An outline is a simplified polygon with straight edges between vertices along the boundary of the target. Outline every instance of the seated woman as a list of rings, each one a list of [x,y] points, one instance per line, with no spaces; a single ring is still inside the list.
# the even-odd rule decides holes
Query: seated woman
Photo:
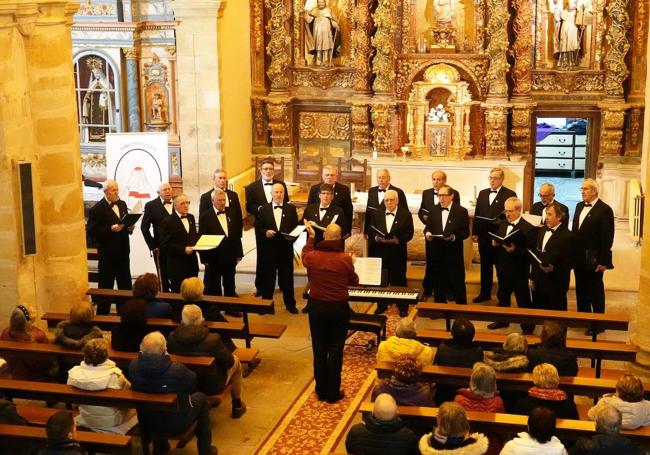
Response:
[[[372,398],[373,402],[377,396],[382,393],[387,393],[393,397],[398,405],[407,406],[416,406],[433,407],[434,405],[432,390],[430,385],[416,381],[421,373],[421,365],[414,359],[407,356],[402,356],[395,364],[395,371],[392,377],[385,379],[373,389]]]
[[[528,432],[521,432],[512,440],[507,442],[500,453],[500,455],[566,455],[567,451],[561,441],[554,434],[556,427],[556,417],[552,410],[545,407],[537,407],[532,410],[528,419]]]
[[[505,412],[504,404],[496,388],[496,375],[493,368],[481,362],[477,362],[474,366],[470,380],[470,387],[459,389],[454,401],[459,404],[467,411],[498,412],[502,413]]]
[[[432,432],[424,435],[419,442],[420,455],[480,455],[484,454],[488,451],[489,443],[488,438],[484,435],[480,433],[469,433],[470,430],[465,411],[461,406],[453,402],[447,402],[442,404],[438,410],[437,423],[437,427],[434,427]]]
[[[539,364],[548,363],[555,366],[560,376],[576,376],[578,373],[577,357],[574,353],[566,348],[566,330],[564,326],[552,321],[545,321],[541,334],[541,344],[528,350],[529,371]]]
[[[626,374],[620,377],[616,385],[616,393],[610,394],[606,394],[599,400],[597,404],[588,411],[588,416],[590,420],[595,420],[601,407],[610,405],[619,410],[622,416],[621,429],[636,429],[640,427],[650,425],[650,401],[644,399],[644,389],[643,384],[639,378],[633,375]]]
[[[493,351],[485,351],[483,362],[493,368],[496,372],[519,373],[528,372],[528,356],[527,358],[528,344],[527,339],[520,333],[515,332],[508,335],[505,340],[502,348],[498,348]],[[526,397],[526,391],[508,390],[501,390],[501,396],[507,409],[512,409],[519,399]]]
[[[141,299],[133,299],[120,306],[120,323],[111,329],[111,348],[118,351],[135,352],[139,352],[140,344],[145,335],[151,331],[147,324],[147,302]]]
[[[172,310],[171,305],[167,302],[156,300],[156,297],[160,289],[160,282],[158,276],[152,273],[146,273],[139,276],[135,281],[133,285],[133,294],[135,299],[141,299],[145,301],[147,305],[147,317],[152,318],[171,318],[172,314]]]
[[[82,349],[89,340],[97,338],[102,338],[102,331],[93,323],[94,313],[91,304],[85,301],[83,301],[71,307],[69,321],[62,321],[57,324],[55,331],[55,343],[69,348]]]
[[[9,373],[13,379],[22,380],[45,381],[52,381],[56,379],[57,371],[56,359],[49,360],[38,360],[26,359],[19,355],[8,353],[5,356],[8,366]],[[38,343],[49,344],[50,341],[45,333],[37,327],[32,326],[30,319],[30,311],[23,305],[19,305],[11,312],[9,327],[5,328],[0,335],[0,340],[28,343]]]
[[[559,376],[556,368],[552,364],[544,363],[535,367],[533,371],[533,380],[534,386],[528,390],[528,396],[519,400],[514,409],[508,411],[515,414],[528,415],[534,408],[542,406],[552,410],[557,418],[568,419],[579,419],[577,409],[572,396],[567,395],[567,393],[559,389]]]
[[[398,324],[395,335],[380,343],[378,348],[377,357],[377,361],[382,361],[395,362],[403,356],[408,356],[413,358],[418,361],[421,365],[431,365],[433,361],[434,350],[431,347],[427,346],[416,340],[416,332],[415,321],[407,317],[401,319]]]
[[[113,360],[108,359],[108,345],[104,339],[99,338],[88,341],[83,349],[84,359],[81,364],[69,370],[67,384],[71,385],[80,389],[92,391],[110,389],[130,389],[130,384]],[[89,428],[97,432],[125,434],[137,424],[137,419],[133,410],[100,406],[80,405],[79,410],[80,414],[77,418],[77,425]]]

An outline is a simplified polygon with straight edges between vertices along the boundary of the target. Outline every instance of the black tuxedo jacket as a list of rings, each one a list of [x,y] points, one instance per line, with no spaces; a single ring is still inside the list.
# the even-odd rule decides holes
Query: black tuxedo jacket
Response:
[[[379,186],[374,186],[369,189],[365,214],[364,233],[366,234],[370,234],[369,229],[369,224],[371,221],[372,212],[377,211],[385,211],[385,205],[382,201],[380,204],[378,195],[379,191]],[[398,195],[398,206],[408,209],[408,203],[404,192],[399,188],[389,184],[388,190],[395,190]]]
[[[189,232],[186,231],[181,220],[175,210],[171,215],[164,220],[161,225],[161,247],[164,251],[166,255],[168,276],[171,280],[180,277],[198,276],[198,265],[196,252],[192,252],[190,255],[185,254],[185,247],[195,245],[198,239],[195,220],[192,214],[187,215],[189,223]]]
[[[502,186],[499,190],[492,204],[489,203],[490,188],[481,190],[477,198],[477,204],[475,208],[475,214],[472,227],[472,235],[478,235],[482,241],[489,240],[488,232],[495,232],[498,226],[498,221],[493,223],[485,220],[478,219],[477,216],[492,218],[497,217],[504,218],[504,204],[507,199],[511,197],[516,197],[516,193],[506,187]]]
[[[604,265],[611,269],[613,268],[611,247],[612,248],[615,228],[613,211],[609,205],[598,199],[585,218],[580,228],[578,227],[580,215],[584,207],[584,201],[577,204],[573,220],[572,231],[575,235],[576,267],[587,267],[587,257],[593,258],[597,265]],[[589,264],[588,268],[592,268],[593,264]]]
[[[347,222],[351,224],[353,217],[353,209],[351,197],[350,188],[347,186],[337,182],[334,186],[334,196],[333,194],[332,204],[336,205],[342,208],[344,214]],[[319,196],[321,183],[319,183],[314,185],[310,188],[308,200],[308,205],[314,204],[320,202]]]
[[[436,193],[434,188],[430,188],[423,191],[422,196],[421,204],[418,213],[418,217],[423,224],[427,226],[427,221],[425,216],[428,216],[434,206],[437,204],[434,197]],[[459,191],[453,190],[453,202],[452,207],[455,205],[459,205],[461,204]]]
[[[469,217],[467,209],[454,202],[449,209],[449,214],[443,230],[442,227],[442,207],[438,203],[431,208],[424,231],[432,234],[455,235],[454,241],[447,241],[439,238],[435,238],[430,242],[435,254],[439,253],[443,256],[450,255],[454,255],[456,259],[463,260],[463,242],[469,235]]]
[[[170,216],[159,196],[157,198],[150,201],[145,204],[141,225],[141,229],[144,238],[150,250],[160,247],[160,227],[163,220]],[[151,229],[153,227],[153,233],[152,235]]]
[[[547,286],[555,285],[568,287],[570,276],[570,271],[573,265],[573,245],[575,238],[573,234],[564,223],[558,226],[549,239],[543,252],[542,250],[543,240],[546,233],[546,228],[539,228],[536,237],[536,247],[534,251],[537,257],[541,260],[544,265],[553,265],[554,271],[546,273],[541,270],[538,262],[533,259],[532,262],[531,276],[535,282]]]
[[[500,267],[515,271],[520,274],[528,275],[530,259],[528,251],[529,248],[534,248],[537,231],[536,227],[532,225],[522,217],[513,229],[518,231],[513,234],[504,243],[508,245],[513,245],[517,248],[511,253],[507,252],[504,248],[499,245],[497,249],[497,263]],[[499,224],[495,234],[503,238],[506,234],[509,223],[505,218]],[[493,237],[488,235],[491,239]]]
[[[406,261],[407,257],[407,242],[411,240],[414,234],[414,230],[412,216],[408,209],[403,207],[398,206],[395,218],[390,232],[387,232],[385,210],[379,211],[377,209],[371,218],[371,225],[374,226],[383,233],[387,234],[386,238],[398,238],[399,244],[388,244],[377,242],[375,240],[376,231],[371,228],[369,238],[369,256],[374,257],[379,257],[383,258],[382,265],[383,268],[388,268],[391,261]]]
[[[542,216],[543,214],[544,206],[541,201],[539,201],[534,203],[530,211],[531,214],[536,215]],[[553,202],[555,202],[563,208],[566,214],[566,216],[562,219],[562,223],[567,223],[567,222],[569,218],[569,214],[568,207],[565,205],[556,200]]]
[[[268,203],[261,178],[246,187],[245,189],[246,201],[246,209],[249,214],[256,216],[263,205]],[[272,184],[281,183],[284,187],[285,191],[284,202],[285,204],[289,202],[289,198],[286,184],[282,181],[273,179]]]
[[[334,218],[336,217],[335,225],[336,224],[341,227],[342,235],[343,238],[350,236],[350,227],[341,208],[333,203],[324,212],[320,212],[320,203],[307,205],[303,213],[303,218],[301,222],[304,223],[304,220],[313,221],[322,227],[326,227],[333,222]],[[315,241],[320,241],[323,237],[322,231],[314,228],[316,234]]]
[[[278,231],[275,221],[274,214],[273,202],[261,206],[255,223],[256,235],[261,239],[259,255],[266,256],[275,254],[289,256],[293,257],[293,242],[296,240],[288,240],[281,234],[277,234],[271,238],[266,238],[266,230]],[[292,204],[284,202],[282,208],[282,217],[279,231],[286,234],[290,233],[298,225],[298,218],[296,208]]]
[[[87,230],[90,236],[95,239],[98,249],[99,258],[106,260],[124,258],[125,254],[128,257],[130,251],[129,234],[128,230],[125,228],[118,232],[111,231],[112,225],[121,223],[120,219],[128,213],[127,204],[123,201],[119,199],[116,203],[119,209],[120,217],[117,216],[104,197],[88,211]]]
[[[242,234],[242,223],[235,211],[232,207],[226,207],[225,210],[228,230],[228,234],[216,249],[199,252],[200,258],[203,263],[218,261],[222,258],[228,261],[235,261],[243,256],[243,251],[241,238]],[[199,218],[199,235],[225,235],[216,213],[213,207],[202,212]]]
[[[228,207],[234,211],[233,216],[241,220],[243,219],[243,215],[238,195],[236,192],[227,189],[225,190],[228,202]],[[199,214],[201,214],[207,210],[213,208],[212,198],[212,194],[215,189],[211,189],[201,195],[200,199],[199,210]]]

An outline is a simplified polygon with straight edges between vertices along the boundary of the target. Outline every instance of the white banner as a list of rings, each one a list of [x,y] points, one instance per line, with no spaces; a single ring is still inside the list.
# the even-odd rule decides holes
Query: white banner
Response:
[[[135,213],[141,213],[144,209],[144,204],[157,196],[157,189],[161,182],[168,182],[169,172],[168,133],[112,133],[106,135],[106,151],[107,179],[118,181],[120,193],[120,198],[126,202],[129,210]],[[131,274],[136,277],[143,273],[149,272],[156,273],[156,268],[140,229],[141,219],[130,237],[131,251]]]

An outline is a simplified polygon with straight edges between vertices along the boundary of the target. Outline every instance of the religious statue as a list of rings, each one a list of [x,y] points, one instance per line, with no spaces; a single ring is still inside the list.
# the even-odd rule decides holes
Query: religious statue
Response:
[[[332,63],[332,59],[339,56],[341,51],[340,37],[338,20],[327,5],[327,0],[318,0],[315,7],[309,8],[314,2],[308,0],[303,10],[303,14],[305,22],[305,55],[313,55],[311,62],[318,66],[330,66]]]
[[[155,93],[153,97],[152,104],[152,120],[157,121],[163,121],[163,101],[162,97],[160,93]]]
[[[435,18],[437,24],[447,24],[452,22],[453,12],[453,0],[433,0],[434,4]]]
[[[590,24],[593,16],[591,0],[568,0],[566,8],[563,7],[562,0],[549,0],[554,23],[553,44],[554,56],[557,60],[557,68],[570,68],[579,66],[581,55],[583,38],[586,27]]]
[[[445,123],[449,122],[449,115],[446,110],[442,104],[438,104],[435,108],[431,108],[428,114],[427,121],[437,123]]]
[[[112,87],[103,70],[104,61],[96,57],[91,57],[86,60],[86,64],[90,70],[90,75],[87,90],[82,101],[82,123],[90,126],[82,127],[81,136],[81,142],[93,142],[97,141],[101,142],[105,140],[105,136],[109,131],[109,127],[114,124],[113,118],[114,114],[114,104],[111,98]]]

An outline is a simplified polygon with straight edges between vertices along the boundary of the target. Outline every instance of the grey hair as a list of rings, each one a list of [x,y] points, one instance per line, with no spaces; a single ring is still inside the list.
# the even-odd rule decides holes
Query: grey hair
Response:
[[[517,332],[508,335],[505,340],[503,346],[505,350],[523,353],[526,353],[528,349],[528,343],[526,338],[521,334]]]
[[[200,326],[203,322],[203,315],[199,305],[192,304],[183,306],[182,315],[182,321],[183,325],[188,326]]]
[[[596,420],[596,428],[597,432],[605,434],[618,434],[620,431],[622,423],[622,414],[617,408],[611,405],[604,405],[597,411]]]
[[[213,179],[218,175],[216,174],[222,173],[226,173],[226,170],[224,169],[218,168],[214,170],[212,175]]]
[[[599,188],[597,183],[594,179],[590,178],[588,178],[583,181],[583,184],[585,184],[596,191],[597,194],[599,192]]]
[[[469,384],[472,391],[484,398],[490,398],[494,396],[496,391],[496,374],[494,369],[490,366],[482,362],[478,362],[474,364]]]
[[[167,344],[166,340],[160,331],[155,331],[151,332],[144,337],[140,345],[140,351],[145,354],[154,354],[161,355],[165,353]]]

